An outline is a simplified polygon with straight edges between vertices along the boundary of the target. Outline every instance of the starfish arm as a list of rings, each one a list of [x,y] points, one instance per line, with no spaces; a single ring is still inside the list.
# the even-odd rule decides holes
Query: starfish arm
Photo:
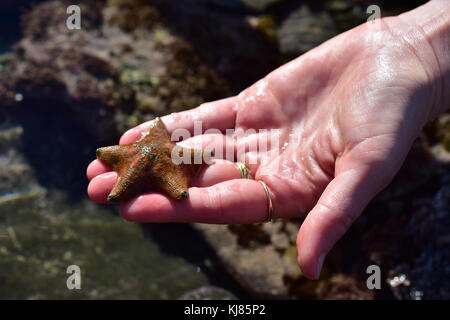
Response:
[[[120,165],[132,156],[133,153],[131,148],[127,145],[122,146],[116,145],[115,146],[111,146],[99,148],[96,150],[96,154],[97,158],[111,167],[115,170],[122,166]]]
[[[140,141],[146,140],[147,141],[158,142],[164,144],[168,143],[172,140],[170,140],[170,136],[164,124],[160,118],[158,117],[159,118],[155,118],[155,121]]]
[[[189,158],[190,162],[184,162],[186,163],[185,167],[190,171],[192,176],[194,177],[205,163],[209,164],[211,160],[213,155],[213,151],[209,150],[190,149],[177,146],[181,149],[180,154],[180,158],[188,160]]]
[[[163,173],[157,175],[157,179],[161,181],[159,185],[159,191],[164,193],[173,198],[179,199],[183,199],[188,198],[188,189],[191,178],[190,172],[186,172],[186,168],[183,166],[175,166],[170,170],[168,170]]]
[[[146,171],[142,166],[136,165],[124,169],[118,173],[118,177],[116,182],[113,188],[108,196],[108,201],[113,202],[125,201],[128,200],[139,192],[147,191],[149,190],[143,190],[143,186],[147,185],[146,181],[146,177],[142,173]]]
[[[202,165],[210,159],[211,153],[206,156],[205,151],[183,148],[172,142],[163,122],[158,117],[142,139],[134,143],[125,145],[105,147],[97,150],[97,158],[109,165],[117,172],[118,176],[116,183],[108,196],[108,202],[122,202],[128,200],[142,192],[151,191],[161,192],[172,198],[181,199],[189,198],[188,188],[191,181],[198,172]]]

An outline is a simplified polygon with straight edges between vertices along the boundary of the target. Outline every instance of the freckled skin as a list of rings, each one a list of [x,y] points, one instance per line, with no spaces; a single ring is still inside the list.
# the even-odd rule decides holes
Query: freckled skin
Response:
[[[172,198],[179,199],[185,199],[189,197],[188,188],[190,183],[203,164],[183,163],[178,164],[172,161],[172,152],[180,157],[184,159],[183,155],[191,155],[191,159],[201,151],[182,148],[177,146],[172,142],[163,122],[158,118],[145,136],[137,142],[131,144],[110,146],[97,149],[96,154],[98,159],[109,165],[118,174],[118,178],[111,192],[108,197],[108,202],[124,202],[141,193],[151,191],[155,191],[163,193]]]

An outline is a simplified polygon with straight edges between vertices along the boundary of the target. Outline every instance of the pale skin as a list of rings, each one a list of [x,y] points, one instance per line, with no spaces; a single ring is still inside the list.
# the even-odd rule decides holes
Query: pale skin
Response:
[[[274,218],[304,217],[297,239],[298,263],[304,275],[311,279],[318,279],[325,256],[379,191],[387,186],[401,166],[412,144],[427,121],[446,109],[450,104],[450,1],[434,0],[421,7],[396,17],[387,18],[364,24],[334,38],[274,71],[237,96],[204,104],[194,109],[161,117],[170,133],[181,127],[193,132],[193,121],[202,121],[203,129],[216,128],[223,133],[199,135],[187,141],[187,145],[202,147],[223,143],[229,147],[236,148],[246,141],[257,138],[258,134],[248,134],[243,137],[225,137],[225,129],[280,129],[280,147],[287,143],[286,149],[280,148],[277,156],[269,157],[263,152],[246,154],[257,163],[249,166],[251,179],[240,179],[240,173],[232,162],[218,159],[204,169],[191,185],[188,200],[174,200],[157,193],[143,194],[120,206],[122,216],[127,220],[143,222],[199,222],[228,224],[260,222],[267,218],[267,199],[263,187],[255,180],[263,180],[269,188],[274,208]],[[86,170],[90,181],[88,193],[92,200],[104,204],[117,175],[97,159]],[[136,141],[150,124],[145,123],[123,134],[120,144]]]

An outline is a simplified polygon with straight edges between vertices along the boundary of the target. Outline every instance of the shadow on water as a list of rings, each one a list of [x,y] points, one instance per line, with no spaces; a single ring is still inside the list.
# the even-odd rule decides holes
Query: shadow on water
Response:
[[[72,119],[72,115],[67,110],[65,105],[55,104],[54,101],[26,101],[14,112],[24,130],[23,141],[23,151],[34,170],[40,184],[49,189],[58,189],[66,192],[71,200],[76,201],[80,200],[86,196],[87,181],[85,172],[87,165],[95,158],[95,151],[98,146],[96,139],[86,128]]]
[[[7,51],[11,46],[13,44],[19,39],[21,31],[20,28],[20,19],[19,12],[10,10],[9,11],[2,7],[5,5],[0,4],[0,30],[8,30],[8,32],[0,32],[0,53]]]
[[[159,247],[164,253],[181,257],[190,263],[199,267],[201,271],[207,276],[211,284],[225,289],[231,292],[240,299],[249,299],[251,298],[227,272],[217,260],[216,254],[212,249],[197,232],[190,225],[173,223],[169,224],[140,224],[146,238],[150,239],[159,245]]]
[[[20,21],[20,17],[22,13],[27,11],[33,6],[45,0],[2,0],[0,3],[0,30],[3,30],[0,34],[0,54],[10,49],[13,44],[20,39],[21,33]]]

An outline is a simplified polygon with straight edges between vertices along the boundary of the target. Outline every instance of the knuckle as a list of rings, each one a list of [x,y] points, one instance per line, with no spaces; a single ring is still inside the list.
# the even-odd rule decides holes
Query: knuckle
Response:
[[[337,229],[337,233],[341,236],[350,228],[354,221],[356,216],[352,211],[345,210],[345,208],[340,208],[329,205],[330,204],[320,203],[318,209],[329,217],[326,218],[330,219],[330,225]]]
[[[336,218],[336,225],[339,226],[341,235],[342,235],[350,228],[354,221],[354,214],[350,213],[345,213]]]

